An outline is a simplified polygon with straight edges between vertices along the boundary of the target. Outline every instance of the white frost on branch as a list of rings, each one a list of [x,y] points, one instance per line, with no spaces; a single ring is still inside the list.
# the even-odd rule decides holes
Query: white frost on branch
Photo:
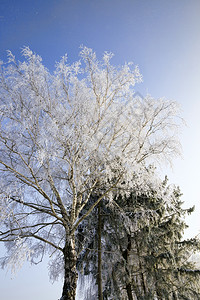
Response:
[[[19,237],[18,237],[9,249],[8,252],[9,256],[2,258],[0,262],[1,266],[4,267],[5,265],[10,269],[13,274],[16,274],[17,270],[19,270],[23,265],[25,261],[29,261],[31,260],[31,256],[33,253],[33,252],[25,241]]]
[[[149,95],[143,98],[135,96],[134,86],[142,80],[138,67],[128,63],[121,67],[116,67],[111,64],[112,53],[105,52],[102,61],[98,60],[94,51],[85,47],[81,48],[79,61],[70,64],[66,55],[57,63],[55,72],[51,74],[43,64],[41,57],[32,52],[29,48],[25,47],[22,52],[25,60],[21,62],[17,62],[13,54],[8,51],[8,60],[6,64],[1,63],[0,76],[0,182],[0,207],[3,217],[0,234],[0,240],[12,244],[14,240],[18,241],[16,251],[11,261],[15,261],[19,249],[33,260],[43,255],[44,250],[50,254],[59,252],[63,255],[63,248],[68,237],[73,238],[78,226],[90,213],[100,200],[108,199],[112,200],[118,192],[127,194],[132,190],[139,194],[144,193],[148,194],[152,189],[159,191],[160,182],[151,170],[158,164],[165,161],[171,162],[172,157],[180,153],[180,146],[177,136],[178,129],[180,124],[179,109],[176,102],[153,98]],[[49,267],[53,278],[57,278],[61,263],[57,260],[54,267]],[[28,241],[30,252],[18,242],[19,237]],[[93,194],[97,196],[96,202],[90,206],[88,204]]]

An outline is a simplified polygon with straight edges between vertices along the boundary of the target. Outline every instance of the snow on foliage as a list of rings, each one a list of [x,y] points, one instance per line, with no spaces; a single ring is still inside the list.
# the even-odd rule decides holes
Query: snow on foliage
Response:
[[[113,66],[110,62],[113,54],[105,51],[102,61],[98,60],[94,51],[85,47],[81,48],[79,61],[69,64],[66,55],[58,62],[54,74],[50,73],[42,63],[42,58],[26,47],[22,51],[24,62],[17,62],[13,54],[9,50],[7,63],[1,62],[0,85],[0,203],[0,209],[2,213],[0,239],[8,245],[14,243],[18,250],[29,248],[28,257],[33,262],[40,261],[47,251],[56,262],[50,266],[51,278],[57,278],[62,264],[58,261],[65,257],[66,243],[75,256],[75,234],[79,225],[102,199],[109,199],[114,202],[113,197],[117,192],[124,193],[133,190],[138,193],[147,193],[153,188],[159,190],[160,182],[152,171],[157,164],[164,161],[170,162],[173,156],[179,153],[180,147],[176,134],[180,121],[178,114],[179,109],[176,102],[163,99],[155,99],[148,95],[143,98],[135,96],[134,86],[142,80],[138,67],[128,63],[120,67]],[[97,201],[82,213],[92,195],[97,195]],[[10,254],[10,262],[15,263],[16,251]],[[24,240],[27,246],[22,246]]]
[[[31,255],[33,251],[29,249],[28,244],[20,239],[22,238],[17,238],[14,243],[11,243],[7,245],[8,254],[9,255],[0,261],[2,267],[4,267],[6,265],[10,268],[12,273],[16,273],[18,269],[22,267],[23,263],[28,260],[29,262],[31,258]]]

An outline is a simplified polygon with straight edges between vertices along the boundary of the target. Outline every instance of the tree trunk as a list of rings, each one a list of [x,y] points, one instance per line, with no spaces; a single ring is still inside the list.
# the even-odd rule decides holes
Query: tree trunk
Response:
[[[132,289],[132,285],[133,284],[129,283],[125,285],[127,286],[126,287],[127,295],[129,300],[133,300]]]
[[[62,296],[61,300],[75,300],[78,275],[76,268],[77,258],[77,254],[75,248],[75,241],[74,237],[71,238],[66,240],[66,242],[65,246],[63,250],[64,258],[64,267],[65,271],[64,276],[64,282]]]
[[[101,232],[102,228],[101,213],[101,203],[99,203],[98,206],[98,278],[97,276],[98,284],[98,300],[103,300],[102,282],[102,257],[101,240]]]
[[[132,236],[128,235],[128,242],[126,250],[122,253],[122,255],[125,260],[126,264],[126,268],[127,278],[131,277],[130,276],[129,272],[128,263],[129,254],[131,250],[131,237]],[[127,295],[129,300],[133,300],[132,290],[132,286],[131,282],[127,282],[126,285],[126,289]]]
[[[162,300],[163,298],[163,294],[158,285],[159,280],[160,280],[159,276],[157,272],[157,264],[156,267],[154,267],[155,284],[155,288],[156,294],[158,300]]]
[[[147,293],[146,285],[144,276],[143,271],[143,266],[141,260],[140,249],[138,245],[137,237],[135,237],[135,241],[137,252],[139,263],[140,276],[141,284],[143,291],[143,295],[144,297]]]

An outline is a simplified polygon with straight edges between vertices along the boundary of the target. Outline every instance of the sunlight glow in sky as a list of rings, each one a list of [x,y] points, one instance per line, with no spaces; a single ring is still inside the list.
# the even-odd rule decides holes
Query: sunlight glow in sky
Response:
[[[200,178],[199,172],[200,166],[200,41],[200,0],[150,0],[49,0],[0,0],[0,59],[6,60],[6,49],[11,50],[20,60],[20,51],[23,46],[28,46],[42,57],[45,65],[52,71],[56,61],[67,52],[71,62],[78,59],[79,46],[83,44],[94,49],[99,57],[106,50],[114,53],[113,64],[122,64],[126,61],[132,61],[138,65],[143,76],[143,83],[134,88],[142,94],[150,93],[154,97],[164,97],[178,101],[182,108],[182,115],[188,125],[182,130],[181,139],[183,150],[183,159],[177,158],[174,162],[173,170],[163,165],[163,174],[167,174],[171,182],[180,186],[185,203],[184,207],[196,206],[196,211],[187,220],[190,227],[185,236],[195,236],[200,230],[200,198],[199,194]],[[8,273],[0,270],[0,280],[1,300],[36,300],[57,300],[61,294],[62,282],[51,285],[48,280],[48,272],[46,261],[43,265],[30,267],[27,263],[15,278]],[[4,251],[1,246],[0,254]]]

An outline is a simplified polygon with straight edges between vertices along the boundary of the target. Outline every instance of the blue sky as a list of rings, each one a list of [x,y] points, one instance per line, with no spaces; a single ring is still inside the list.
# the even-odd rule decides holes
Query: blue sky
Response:
[[[20,60],[20,49],[24,46],[29,46],[34,51],[42,56],[45,65],[52,71],[56,60],[57,62],[67,51],[70,62],[78,59],[79,46],[82,44],[92,48],[96,51],[99,57],[105,50],[112,51],[115,55],[113,59],[113,64],[121,64],[127,61],[132,61],[138,65],[143,76],[143,83],[137,86],[136,90],[144,94],[149,93],[153,96],[174,99],[178,101],[182,107],[182,114],[187,123],[187,127],[183,128],[181,138],[183,149],[183,159],[175,159],[173,170],[164,166],[162,172],[168,174],[170,181],[178,184],[181,188],[186,207],[196,204],[196,212],[187,220],[190,226],[187,235],[191,236],[197,234],[200,229],[200,201],[199,192],[200,178],[199,174],[200,162],[200,122],[199,118],[200,110],[200,0],[194,0],[83,0],[0,0],[0,49],[1,59],[6,59],[6,49],[11,50]],[[21,270],[16,278],[10,280],[11,274],[0,270],[0,286],[2,300],[24,300],[28,299],[57,300],[60,296],[62,283],[51,285],[48,281],[48,271],[44,262],[44,266],[31,267],[27,265]]]

